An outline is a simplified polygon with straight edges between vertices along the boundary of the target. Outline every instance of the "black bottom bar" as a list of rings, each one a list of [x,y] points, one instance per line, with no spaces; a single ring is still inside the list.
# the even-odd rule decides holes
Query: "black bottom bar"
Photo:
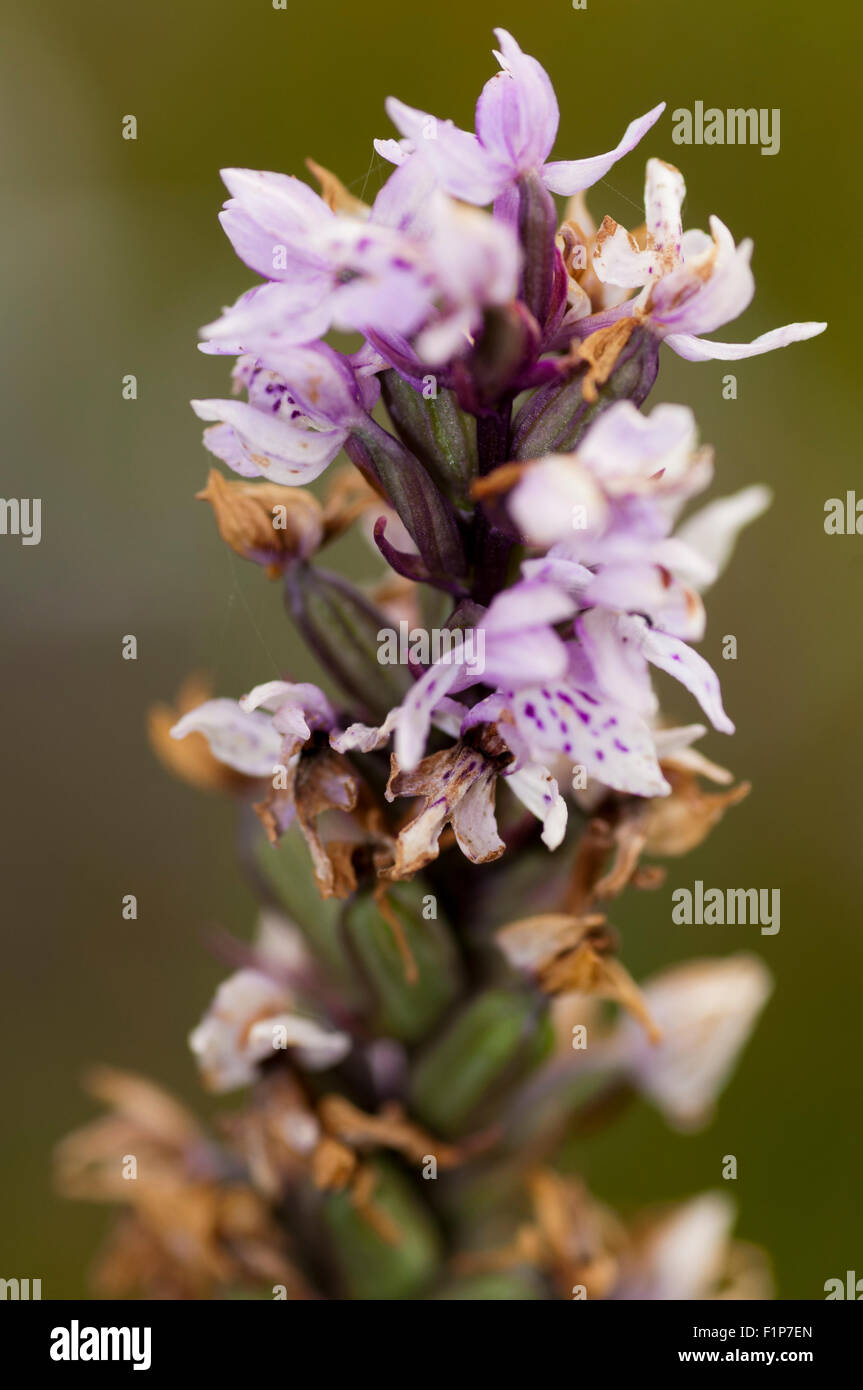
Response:
[[[244,1383],[278,1374],[295,1379],[309,1361],[330,1380],[341,1356],[347,1370],[398,1381],[406,1375],[428,1381],[437,1365],[445,1371],[478,1363],[487,1382],[489,1368],[505,1357],[507,1370],[526,1368],[535,1382],[562,1361],[581,1377],[585,1370],[609,1371],[758,1365],[767,1369],[802,1366],[824,1373],[855,1362],[862,1325],[857,1312],[837,1301],[643,1303],[577,1302],[538,1313],[536,1304],[519,1314],[461,1321],[441,1323],[441,1303],[411,1315],[403,1302],[381,1312],[337,1312],[328,1304],[249,1301],[206,1303],[44,1301],[0,1304],[0,1331],[4,1363],[17,1362],[23,1372],[49,1370],[54,1377],[94,1376],[104,1369],[159,1378],[166,1373],[237,1375]]]

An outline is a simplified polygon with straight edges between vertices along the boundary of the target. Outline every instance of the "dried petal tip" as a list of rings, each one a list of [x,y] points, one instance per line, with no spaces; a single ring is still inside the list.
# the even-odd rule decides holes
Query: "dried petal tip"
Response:
[[[518,920],[498,931],[496,941],[512,967],[534,978],[544,993],[552,996],[573,991],[613,1001],[625,1009],[644,1031],[650,1044],[658,1043],[662,1034],[654,1022],[644,997],[620,962],[611,953],[615,938],[601,914],[593,914],[580,917],[564,913],[551,913]]]
[[[346,214],[366,219],[371,209],[368,204],[350,192],[337,175],[308,157],[305,162],[307,167],[319,183],[323,200],[332,211],[338,214]]]
[[[308,558],[320,546],[324,532],[321,506],[311,494],[303,490],[273,484],[226,480],[216,469],[211,469],[204,489],[196,495],[197,499],[208,501],[212,506],[220,536],[241,557],[269,567],[274,578],[286,563]]]

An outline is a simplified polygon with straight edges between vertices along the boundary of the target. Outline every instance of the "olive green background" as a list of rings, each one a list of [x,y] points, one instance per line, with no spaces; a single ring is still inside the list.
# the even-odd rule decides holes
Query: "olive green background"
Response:
[[[493,71],[491,26],[502,23],[551,70],[563,111],[557,157],[590,155],[614,144],[627,121],[664,97],[669,111],[642,145],[590,194],[593,210],[638,223],[644,158],[655,153],[682,164],[688,183],[687,225],[704,226],[712,211],[755,242],[756,302],[720,337],[745,339],[791,319],[829,318],[825,337],[735,366],[664,359],[655,398],[691,402],[718,458],[716,494],[762,479],[776,490],[773,511],[743,538],[731,569],[711,596],[705,654],[718,661],[723,634],[737,635],[740,656],[721,670],[737,737],[712,736],[707,748],[756,784],[754,794],[652,895],[627,895],[614,912],[635,975],[689,956],[752,947],[776,974],[777,991],[710,1129],[695,1137],[675,1136],[643,1105],[584,1151],[584,1171],[600,1195],[626,1209],[719,1186],[722,1154],[738,1155],[739,1232],[773,1252],[781,1297],[823,1298],[824,1280],[863,1267],[858,1181],[861,1165],[860,1049],[861,873],[859,623],[863,537],[826,537],[822,508],[860,478],[856,412],[860,372],[855,296],[859,178],[859,13],[839,4],[594,0],[578,12],[565,0],[299,5],[276,11],[269,0],[85,0],[79,5],[5,3],[1,49],[4,496],[42,496],[44,537],[37,548],[2,537],[4,826],[2,918],[0,1276],[42,1277],[45,1298],[79,1295],[107,1213],[58,1201],[50,1189],[50,1151],[57,1138],[94,1111],[77,1086],[82,1067],[98,1059],[148,1071],[197,1103],[199,1091],[184,1039],[224,970],[202,941],[214,925],[247,935],[255,907],[233,864],[231,808],[168,779],[146,749],[143,715],[193,667],[208,669],[225,695],[299,666],[277,589],[218,542],[208,509],[191,500],[208,467],[188,397],[226,393],[227,367],[196,352],[196,330],[251,282],[216,223],[224,164],[299,171],[307,153],[340,172],[356,193],[373,195],[383,176],[370,139],[390,132],[381,103],[390,92],[469,126],[480,85]],[[708,885],[780,887],[782,930],[670,926],[670,888],[699,878]],[[771,159],[752,147],[674,147],[669,112],[700,99],[707,105],[781,108],[781,152]],[[138,375],[139,400],[121,400],[121,377]],[[121,919],[121,897],[138,895],[138,921]],[[137,635],[138,661],[121,660],[121,638]],[[738,400],[722,400],[725,372],[738,375]],[[137,116],[138,141],[121,139],[122,117]]]

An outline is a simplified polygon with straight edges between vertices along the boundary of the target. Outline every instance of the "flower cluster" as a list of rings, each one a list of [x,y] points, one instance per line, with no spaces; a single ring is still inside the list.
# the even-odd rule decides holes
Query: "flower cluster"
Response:
[[[232,791],[270,915],[190,1040],[207,1083],[218,1091],[252,1087],[250,1107],[232,1121],[228,1155],[171,1113],[167,1193],[196,1191],[191,1152],[207,1154],[207,1183],[247,1183],[257,1264],[225,1256],[217,1202],[207,1254],[166,1273],[164,1192],[136,1210],[126,1282],[178,1287],[195,1295],[281,1269],[292,1296],[362,1297],[475,1296],[484,1279],[518,1278],[520,1291],[494,1296],[643,1298],[716,1297],[724,1278],[756,1297],[768,1286],[753,1256],[728,1266],[728,1204],[709,1195],[633,1234],[552,1162],[584,1084],[652,1099],[675,1126],[703,1123],[770,990],[765,968],[753,957],[693,963],[639,989],[623,967],[605,905],[625,889],[657,885],[661,858],[690,850],[749,788],[703,789],[733,779],[693,747],[708,726],[732,734],[716,673],[696,647],[706,633],[703,596],[770,495],[759,485],[688,511],[713,480],[713,459],[685,405],[643,407],[658,373],[661,343],[688,360],[739,359],[814,336],[826,325],[797,322],[740,345],[707,338],[746,309],[754,293],[750,251],[714,216],[708,233],[682,230],[683,175],[659,158],[648,159],[643,227],[593,220],[583,195],[655,128],[664,104],[631,121],[610,152],[551,160],[560,114],[547,72],[501,29],[496,73],[481,90],[473,133],[391,98],[386,109],[400,136],[374,142],[388,174],[371,206],[310,160],[322,192],[287,174],[227,169],[222,226],[239,258],[262,280],[203,330],[203,352],[234,357],[232,398],[193,401],[208,450],[240,479],[213,470],[204,493],[226,542],[282,582],[288,611],[324,673],[324,684],[270,679],[240,698],[188,699],[153,716],[153,741],[161,758],[190,782]],[[472,636],[433,664],[380,662],[376,636],[401,618]],[[387,577],[361,587],[318,564],[319,551],[355,524],[384,560]],[[513,1227],[510,1243],[489,1241],[470,1203],[482,1180],[469,1169],[476,1156],[522,1174],[490,1228]],[[707,724],[670,725],[660,712],[652,671],[669,674],[694,698]],[[450,1197],[419,1197],[415,1177],[463,1169]],[[589,1019],[596,1038],[585,1063],[572,1056],[571,1022]],[[301,1270],[311,1220],[329,1254]],[[370,1234],[380,1244],[377,1274],[357,1254]],[[147,1122],[164,1129],[165,1104],[147,1093]],[[305,487],[346,454],[315,496]],[[530,1165],[518,1158],[529,1133]]]

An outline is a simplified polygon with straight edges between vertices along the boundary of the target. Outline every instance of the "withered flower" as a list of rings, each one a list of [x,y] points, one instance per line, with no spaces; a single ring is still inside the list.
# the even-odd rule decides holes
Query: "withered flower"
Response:
[[[534,978],[542,990],[551,995],[576,992],[618,1003],[631,1014],[645,1031],[649,1042],[653,1045],[660,1036],[645,998],[621,963],[612,955],[617,940],[601,914],[578,917],[565,914],[543,914],[519,920],[498,931],[495,939],[512,966]]]
[[[92,1069],[84,1080],[91,1095],[109,1106],[111,1111],[65,1138],[57,1148],[55,1169],[58,1186],[64,1194],[85,1201],[134,1201],[144,1187],[157,1189],[175,1184],[195,1171],[213,1177],[218,1171],[218,1158],[198,1123],[185,1107],[153,1082],[135,1074],[104,1067]],[[135,1161],[128,1171],[138,1173],[133,1182],[124,1173],[124,1155],[130,1155]]]
[[[220,986],[206,1015],[190,1036],[190,1046],[197,1059],[208,1088],[220,1092],[246,1085],[254,1080],[259,1064],[275,1056],[279,1049],[289,1050],[302,1068],[313,1072],[337,1065],[351,1048],[349,1036],[298,1011],[288,989],[282,984],[259,970],[244,969],[237,972]]]
[[[677,857],[700,845],[730,807],[743,801],[751,789],[749,782],[731,786],[733,775],[691,746],[705,731],[701,724],[679,728],[659,729],[653,733],[662,773],[671,790],[667,796],[648,798],[621,797],[594,788],[584,802],[586,808],[600,807],[602,813],[590,820],[577,850],[567,906],[574,912],[586,910],[590,905],[618,896],[630,882],[640,887],[655,887],[664,877],[664,869],[657,865],[644,865],[641,856]],[[704,792],[700,777],[729,788],[721,793]]]
[[[438,1140],[407,1117],[403,1107],[398,1102],[389,1102],[375,1115],[368,1114],[343,1096],[334,1093],[323,1096],[317,1107],[317,1113],[325,1132],[313,1155],[313,1175],[317,1186],[325,1190],[350,1190],[351,1199],[359,1212],[386,1244],[398,1244],[402,1236],[398,1227],[373,1200],[376,1180],[373,1168],[359,1156],[369,1150],[389,1149],[417,1166],[431,1156],[441,1168],[453,1167],[463,1156],[458,1148]]]
[[[191,734],[204,733],[216,758],[241,773],[271,781],[268,795],[254,807],[274,847],[295,819],[311,851],[316,880],[322,897],[346,897],[357,885],[351,856],[363,839],[375,843],[384,837],[373,811],[361,797],[360,779],[348,760],[329,746],[328,733],[335,723],[335,712],[323,692],[311,683],[293,684],[276,680],[257,686],[238,702],[228,699],[210,700],[187,713],[171,730],[172,738],[182,740]],[[356,812],[358,816],[345,827],[347,834],[325,842],[317,821],[325,812]]]
[[[386,791],[388,802],[402,796],[422,799],[422,809],[402,826],[396,842],[394,863],[381,870],[383,876],[395,880],[410,878],[439,855],[441,836],[450,825],[459,849],[474,864],[488,863],[500,857],[506,848],[498,832],[495,809],[496,787],[500,777],[523,805],[543,823],[542,840],[550,848],[557,848],[564,836],[567,812],[556,781],[547,768],[535,763],[515,767],[515,758],[494,722],[483,722],[468,730],[463,738],[444,751],[424,758],[415,769],[401,769],[396,754],[391,755],[391,769]],[[349,733],[333,741],[341,747],[354,747]],[[378,733],[373,731],[372,748]]]
[[[385,793],[390,802],[398,796],[423,798],[422,810],[404,826],[397,838],[395,863],[384,871],[385,876],[395,880],[409,878],[438,856],[440,837],[446,826],[451,825],[459,848],[472,863],[486,863],[503,855],[505,846],[498,833],[495,816],[495,786],[498,772],[513,759],[508,749],[492,735],[474,746],[460,742],[445,751],[425,757],[414,771],[401,771],[394,753],[391,758],[391,772]]]
[[[374,1170],[363,1160],[366,1153],[387,1149],[402,1155],[410,1163],[418,1164],[431,1154],[441,1168],[455,1165],[461,1157],[459,1150],[438,1140],[408,1119],[401,1105],[390,1101],[377,1115],[369,1114],[338,1093],[328,1093],[314,1102],[297,1077],[285,1071],[263,1075],[247,1111],[228,1120],[228,1131],[245,1160],[260,1191],[273,1201],[309,1179],[320,1192],[349,1192],[354,1206],[386,1243],[398,1243],[399,1231],[374,1201]]]
[[[563,222],[558,231],[557,242],[568,275],[567,313],[561,326],[564,330],[587,315],[614,308],[628,297],[628,289],[601,281],[593,265],[593,256],[597,246],[597,224],[589,209],[585,193],[581,191],[572,196],[566,204]],[[646,243],[646,226],[643,224],[630,233],[637,245],[643,248]]]
[[[109,1298],[141,1289],[151,1296],[171,1298],[208,1298],[221,1286],[283,1283],[294,1298],[308,1297],[307,1286],[287,1256],[281,1236],[263,1200],[245,1183],[236,1179],[230,1157],[210,1141],[181,1104],[151,1082],[133,1074],[100,1067],[89,1075],[89,1090],[113,1108],[113,1113],[91,1123],[62,1141],[56,1153],[56,1181],[62,1194],[83,1200],[121,1202],[130,1209],[119,1222],[98,1261],[96,1279],[102,1293]]]
[[[546,1168],[537,1168],[527,1174],[524,1185],[531,1212],[530,1219],[518,1227],[513,1239],[507,1246],[487,1251],[473,1251],[457,1257],[456,1268],[464,1273],[509,1269],[525,1266],[535,1268],[547,1277],[559,1298],[586,1297],[592,1299],[609,1297],[618,1275],[618,1256],[625,1243],[625,1231],[613,1213],[594,1199],[581,1181]]]
[[[318,1113],[327,1131],[356,1149],[369,1147],[389,1149],[400,1154],[411,1163],[419,1164],[428,1156],[435,1157],[439,1167],[451,1167],[459,1162],[461,1155],[457,1147],[442,1142],[407,1117],[403,1106],[397,1102],[388,1102],[377,1115],[369,1115],[344,1097],[337,1094],[327,1094],[319,1102]]]
[[[309,558],[318,548],[324,536],[323,509],[315,497],[305,490],[263,482],[225,479],[217,469],[211,469],[204,489],[195,498],[211,503],[221,538],[241,557],[267,567],[270,577],[277,578],[287,563]]]
[[[729,808],[742,802],[751,791],[751,784],[743,782],[721,793],[708,793],[703,790],[696,772],[667,760],[663,765],[666,777],[672,789],[669,798],[653,800],[646,806],[641,829],[646,853],[659,856],[681,856],[701,844]]]
[[[771,1298],[771,1281],[764,1257],[758,1249],[730,1240],[736,1210],[726,1196],[710,1192],[661,1211],[644,1213],[629,1227],[589,1193],[582,1181],[542,1167],[526,1175],[525,1187],[532,1211],[531,1219],[519,1227],[509,1245],[490,1250],[470,1252],[457,1257],[456,1268],[465,1273],[526,1267],[536,1269],[549,1280],[558,1298],[659,1301]]]
[[[233,1149],[239,1153],[257,1190],[270,1201],[280,1200],[286,1190],[292,1188],[308,1175],[312,1157],[322,1137],[322,1129],[301,1075],[289,1067],[263,1071],[249,1095],[247,1105],[239,1112],[223,1117],[222,1126]]]

